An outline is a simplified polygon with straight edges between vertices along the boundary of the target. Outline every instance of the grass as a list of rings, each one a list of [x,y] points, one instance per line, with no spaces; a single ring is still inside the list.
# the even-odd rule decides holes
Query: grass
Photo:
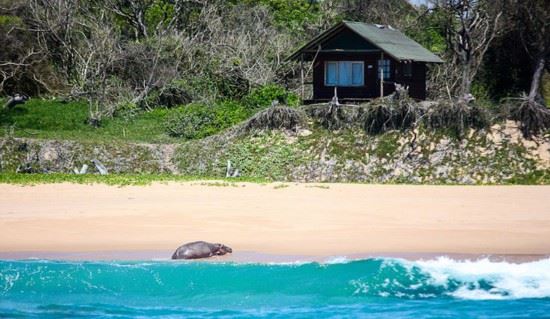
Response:
[[[275,181],[268,179],[249,177],[226,178],[202,176],[180,175],[158,174],[122,174],[100,175],[90,174],[82,175],[57,173],[49,174],[30,174],[0,173],[0,184],[8,184],[26,186],[45,184],[70,183],[77,184],[102,184],[114,186],[145,186],[154,183],[165,183],[174,182],[178,183],[189,182],[197,182],[195,185],[219,187],[242,187],[245,185],[237,183],[254,183],[266,185]],[[520,174],[509,179],[496,183],[476,183],[469,186],[506,185],[550,185],[550,170],[534,170],[527,174]],[[412,183],[406,180],[393,180],[393,181],[381,183],[363,182],[348,182],[345,184],[366,184],[375,185],[379,184],[406,185],[418,185],[418,183]],[[434,181],[421,183],[423,185],[431,185],[456,186],[464,184],[453,182]],[[306,185],[307,188],[330,189],[330,186],[317,183]],[[283,189],[290,186],[286,183],[282,183],[273,185],[273,189]]]
[[[399,150],[399,142],[398,144],[399,135],[393,132],[388,132],[388,133],[381,135],[378,140],[378,143],[375,149],[375,154],[379,157],[384,158],[389,157],[393,157],[394,153]]]
[[[116,140],[136,142],[164,143],[177,141],[177,139],[169,137],[165,132],[164,119],[176,110],[172,109],[156,109],[150,112],[142,112],[130,118],[117,117],[103,121],[101,127],[95,128],[86,123],[88,116],[88,105],[84,102],[76,102],[64,103],[54,100],[31,99],[23,105],[19,105],[10,110],[6,109],[0,110],[0,126],[6,129],[13,127],[14,137],[21,137],[83,141],[109,141]]]
[[[84,175],[68,174],[30,174],[0,173],[0,184],[30,185],[64,183],[85,184],[103,184],[117,186],[146,185],[156,182],[164,183],[173,182],[195,182],[193,181],[203,182],[199,185],[214,186],[232,186],[237,185],[234,183],[242,182],[265,183],[267,180],[256,178],[226,178],[182,175],[154,174],[122,174],[100,175],[88,174]]]

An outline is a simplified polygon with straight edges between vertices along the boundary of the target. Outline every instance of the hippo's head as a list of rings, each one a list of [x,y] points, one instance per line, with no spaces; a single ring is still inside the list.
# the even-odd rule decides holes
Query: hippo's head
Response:
[[[229,247],[222,244],[215,244],[216,247],[215,248],[214,254],[219,256],[224,255],[228,253],[232,253],[232,249]]]

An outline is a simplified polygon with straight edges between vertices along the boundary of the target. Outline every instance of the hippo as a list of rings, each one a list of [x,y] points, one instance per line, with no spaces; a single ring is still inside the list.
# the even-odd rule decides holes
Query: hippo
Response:
[[[214,256],[219,256],[224,255],[228,253],[232,253],[232,249],[222,244],[216,243],[210,243],[202,241],[198,241],[194,242],[188,243],[177,248],[173,255],[172,254],[172,259],[193,259],[206,258]]]

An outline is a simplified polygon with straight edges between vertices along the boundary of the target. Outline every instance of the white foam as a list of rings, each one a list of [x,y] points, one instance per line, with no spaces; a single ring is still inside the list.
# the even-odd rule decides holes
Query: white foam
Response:
[[[353,260],[351,260],[345,256],[335,256],[324,261],[323,263],[326,264],[345,264],[350,262]]]
[[[402,261],[402,263],[417,267],[430,276],[430,284],[447,287],[451,279],[461,283],[461,287],[448,294],[452,296],[464,299],[473,299],[477,300],[498,299],[541,298],[550,298],[550,258],[524,263],[495,262],[485,258],[473,261],[469,260],[460,261],[444,257],[440,257],[434,260],[425,260],[410,262]],[[492,289],[484,289],[479,285],[480,281],[484,281],[491,285]]]

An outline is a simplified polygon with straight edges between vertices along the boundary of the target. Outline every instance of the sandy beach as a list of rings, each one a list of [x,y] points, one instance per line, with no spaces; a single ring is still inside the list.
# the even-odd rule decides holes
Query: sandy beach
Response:
[[[120,187],[100,185],[57,184],[30,186],[0,185],[0,256],[26,257],[47,252],[56,252],[66,254],[123,251],[131,252],[152,251],[158,256],[169,253],[182,243],[198,240],[221,242],[232,247],[236,253],[251,252],[276,255],[335,256],[390,254],[465,254],[550,255],[550,186],[425,186],[334,184],[261,184],[243,183],[189,182]]]

